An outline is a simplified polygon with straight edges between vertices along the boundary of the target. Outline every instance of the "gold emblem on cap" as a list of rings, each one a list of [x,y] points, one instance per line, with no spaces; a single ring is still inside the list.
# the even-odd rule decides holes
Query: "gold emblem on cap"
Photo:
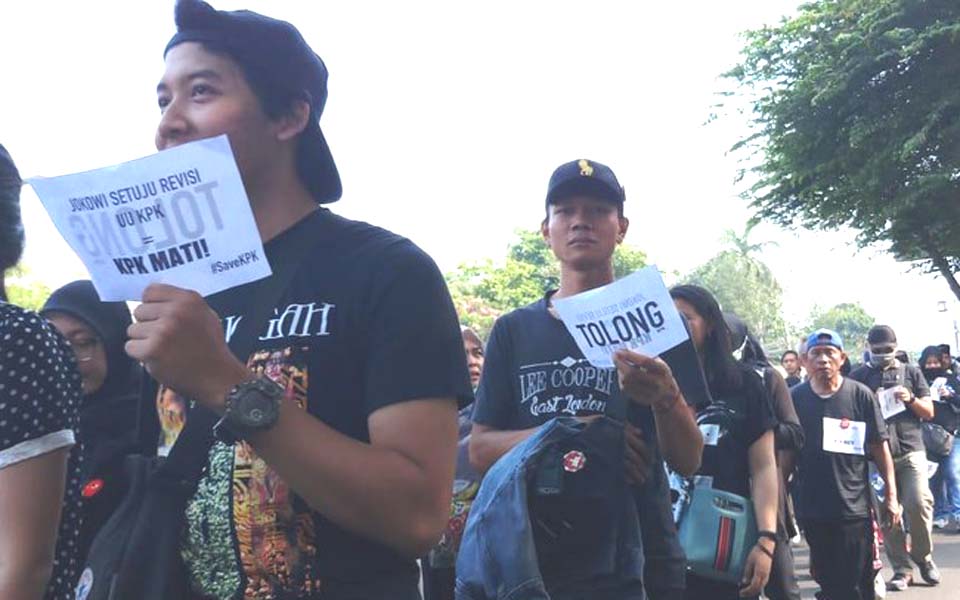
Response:
[[[593,175],[594,169],[590,164],[588,160],[584,159],[580,159],[578,163],[580,170],[580,174],[583,176],[588,176],[588,177]]]

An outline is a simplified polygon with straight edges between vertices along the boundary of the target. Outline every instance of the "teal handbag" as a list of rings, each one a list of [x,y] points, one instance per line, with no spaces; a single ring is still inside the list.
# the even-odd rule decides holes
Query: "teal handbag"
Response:
[[[733,583],[740,583],[746,560],[757,540],[757,529],[752,501],[735,494],[704,487],[694,487],[689,502],[680,520],[679,533],[680,542],[687,556],[687,566],[689,571],[703,578]]]

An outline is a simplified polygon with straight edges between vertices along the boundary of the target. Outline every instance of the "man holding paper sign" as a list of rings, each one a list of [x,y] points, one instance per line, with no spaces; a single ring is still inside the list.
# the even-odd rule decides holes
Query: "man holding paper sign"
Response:
[[[893,590],[901,591],[910,585],[913,579],[912,559],[918,566],[922,577],[928,584],[937,585],[941,578],[932,556],[933,497],[927,475],[927,460],[922,433],[922,421],[934,418],[934,409],[928,386],[919,368],[900,362],[895,356],[898,348],[896,334],[890,326],[878,325],[869,329],[867,341],[870,348],[870,361],[850,374],[850,378],[860,382],[876,392],[889,436],[891,451],[894,460],[897,484],[905,522],[910,532],[910,548],[909,553],[903,526],[884,530],[885,547],[895,573],[888,585]]]
[[[532,304],[499,318],[488,341],[485,368],[478,391],[470,449],[471,462],[482,472],[553,417],[568,416],[588,421],[604,414],[622,419],[628,412],[633,418],[626,426],[625,477],[634,484],[640,513],[646,567],[643,584],[651,598],[680,597],[683,587],[683,558],[672,522],[667,484],[660,454],[677,472],[692,473],[698,466],[703,440],[667,364],[624,349],[613,356],[617,368],[602,368],[589,363],[553,308],[553,301],[606,285],[614,281],[613,252],[626,234],[629,222],[623,215],[624,192],[612,171],[604,165],[584,159],[564,164],[555,170],[549,182],[542,233],[560,263],[560,287]],[[621,598],[633,598],[637,590],[622,590]],[[548,592],[553,582],[546,580]]]
[[[128,354],[141,361],[161,387],[148,397],[142,436],[149,452],[176,452],[177,437],[194,431],[189,422],[213,412],[217,441],[201,459],[207,465],[188,504],[181,550],[195,595],[209,599],[261,598],[410,600],[419,597],[416,559],[435,543],[448,519],[457,437],[457,407],[472,397],[456,315],[442,278],[433,261],[410,241],[370,225],[341,218],[318,206],[341,197],[340,179],[318,122],[327,94],[325,65],[291,24],[248,11],[217,11],[202,1],[179,1],[176,7],[177,31],[165,50],[165,71],[156,90],[161,116],[155,140],[160,150],[206,137],[228,134],[274,276],[288,264],[296,267],[283,285],[264,280],[279,293],[269,307],[251,306],[265,289],[255,282],[204,299],[194,292],[160,284],[147,288],[129,332]]]

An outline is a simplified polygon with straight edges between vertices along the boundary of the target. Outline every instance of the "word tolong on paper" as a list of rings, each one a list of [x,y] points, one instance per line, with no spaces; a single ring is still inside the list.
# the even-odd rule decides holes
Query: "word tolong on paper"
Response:
[[[196,291],[204,296],[269,276],[271,272],[247,196],[226,135],[185,144],[147,157],[96,170],[50,178],[28,179],[64,239],[84,262],[102,301],[140,300],[144,289],[151,283],[163,283]]]
[[[620,349],[629,349],[647,356],[654,357],[678,345],[689,338],[686,328],[656,267],[648,266],[611,284],[569,297],[553,300],[555,309],[587,360],[596,367],[613,368],[612,354]]]

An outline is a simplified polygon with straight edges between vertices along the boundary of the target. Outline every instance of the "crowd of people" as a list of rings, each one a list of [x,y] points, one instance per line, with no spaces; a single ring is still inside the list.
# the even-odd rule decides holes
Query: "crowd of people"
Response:
[[[218,11],[198,0],[180,0],[157,94],[161,115],[155,139],[158,150],[227,133],[274,275],[206,297],[170,285],[150,285],[132,314],[125,303],[101,302],[91,281],[77,281],[55,291],[38,313],[7,303],[1,274],[19,262],[25,240],[19,212],[20,178],[11,156],[0,146],[0,581],[0,598],[17,600],[242,599],[524,600],[529,599],[800,599],[791,544],[805,537],[821,600],[873,600],[881,589],[904,590],[918,577],[938,585],[932,528],[960,530],[960,449],[951,442],[960,428],[959,370],[947,347],[929,346],[913,366],[888,325],[872,327],[861,365],[836,331],[812,330],[774,365],[743,319],[723,310],[709,290],[690,284],[669,289],[690,339],[656,359],[622,348],[607,369],[586,360],[553,303],[614,282],[613,254],[629,232],[625,191],[609,166],[584,158],[561,164],[548,179],[541,233],[560,266],[560,287],[497,319],[487,341],[460,323],[440,272],[430,257],[408,240],[380,228],[340,217],[324,206],[340,199],[341,180],[318,123],[326,100],[326,67],[292,25],[255,13]],[[879,582],[881,539],[895,575]],[[279,327],[287,315],[296,315],[297,327]]]

